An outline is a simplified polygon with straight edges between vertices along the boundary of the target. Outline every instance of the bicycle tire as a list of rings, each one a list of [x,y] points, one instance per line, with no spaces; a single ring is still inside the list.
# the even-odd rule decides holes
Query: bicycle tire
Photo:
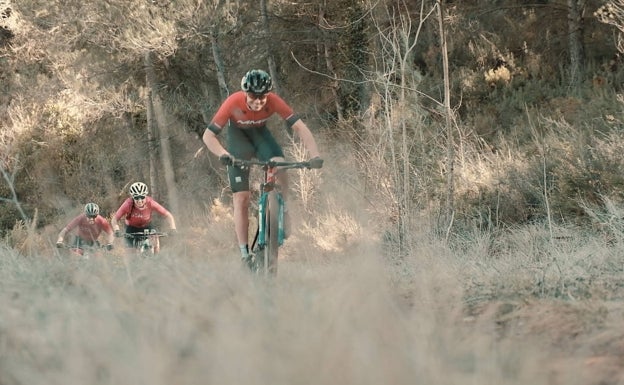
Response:
[[[144,241],[139,244],[137,248],[138,252],[138,254],[144,257],[149,257],[154,255],[154,248],[153,244],[149,241]]]
[[[267,198],[266,217],[265,246],[263,251],[264,263],[263,270],[269,275],[276,275],[277,273],[279,242],[278,236],[279,232],[279,220],[278,216],[279,212],[278,193],[275,191],[270,191]]]

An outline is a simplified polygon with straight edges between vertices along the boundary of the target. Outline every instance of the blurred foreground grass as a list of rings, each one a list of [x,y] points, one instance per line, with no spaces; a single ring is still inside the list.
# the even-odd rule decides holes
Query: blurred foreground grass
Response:
[[[141,260],[116,257],[75,260],[48,253],[26,257],[7,247],[0,250],[0,368],[2,385],[27,384],[371,384],[617,384],[623,382],[624,333],[621,327],[624,315],[624,260],[621,245],[606,244],[599,238],[569,230],[566,237],[554,240],[539,226],[519,228],[500,234],[472,234],[456,239],[451,247],[423,237],[406,257],[385,255],[377,245],[365,242],[346,251],[325,251],[310,246],[300,253],[292,252],[300,238],[291,239],[277,279],[270,282],[255,278],[240,269],[235,253],[216,251],[204,255],[173,245],[155,259]]]

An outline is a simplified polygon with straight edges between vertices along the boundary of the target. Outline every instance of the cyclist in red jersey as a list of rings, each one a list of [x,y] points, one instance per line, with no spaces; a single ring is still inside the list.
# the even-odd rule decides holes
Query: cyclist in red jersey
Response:
[[[131,197],[126,199],[118,209],[111,220],[112,227],[116,236],[120,236],[120,228],[118,222],[123,216],[126,227],[125,234],[138,233],[143,233],[145,229],[153,229],[151,224],[152,220],[152,212],[156,212],[167,219],[170,228],[172,232],[176,232],[176,224],[173,215],[159,203],[147,195],[148,191],[147,185],[141,182],[135,182],[130,186],[129,191]],[[126,247],[130,248],[134,247],[134,237],[126,236]],[[156,242],[154,252],[159,252],[159,242]]]
[[[87,203],[84,208],[84,212],[72,219],[60,232],[57,239],[57,247],[62,247],[66,234],[77,228],[77,233],[74,240],[74,246],[81,255],[83,252],[83,246],[99,246],[99,238],[102,232],[107,233],[107,249],[110,250],[113,248],[113,231],[107,220],[99,214],[99,206],[94,203]]]
[[[241,90],[230,95],[221,105],[203,134],[202,138],[208,149],[217,156],[224,164],[231,166],[233,158],[250,160],[253,156],[262,161],[272,160],[284,161],[284,152],[268,129],[265,122],[272,116],[277,113],[302,140],[311,158],[310,163],[313,168],[321,168],[323,164],[315,141],[311,132],[307,126],[284,100],[272,91],[272,79],[264,70],[249,70],[241,80]],[[251,194],[249,190],[249,169],[242,169],[238,167],[228,167],[229,182],[233,193],[234,218],[235,230],[241,253],[241,258],[245,261],[249,258],[248,241],[248,210]],[[222,146],[217,136],[229,122],[226,148]],[[286,198],[287,186],[286,173],[278,173],[278,179],[283,188],[284,198]],[[287,229],[289,224],[289,218],[285,217]]]

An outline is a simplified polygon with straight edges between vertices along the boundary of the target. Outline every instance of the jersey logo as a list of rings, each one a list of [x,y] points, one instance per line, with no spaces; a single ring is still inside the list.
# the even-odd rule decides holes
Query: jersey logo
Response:
[[[268,119],[263,119],[261,120],[238,120],[235,122],[239,125],[260,125],[264,123]]]

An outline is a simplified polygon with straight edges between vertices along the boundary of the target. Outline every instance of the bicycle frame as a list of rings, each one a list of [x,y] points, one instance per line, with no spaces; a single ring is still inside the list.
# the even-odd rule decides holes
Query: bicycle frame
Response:
[[[285,240],[284,223],[285,202],[277,182],[277,172],[295,168],[299,169],[310,168],[309,162],[288,162],[243,160],[235,159],[232,166],[244,168],[254,166],[260,166],[263,171],[263,181],[260,185],[260,195],[258,201],[258,227],[251,248],[251,262],[250,267],[253,271],[267,275],[275,275],[277,272],[278,250]]]

